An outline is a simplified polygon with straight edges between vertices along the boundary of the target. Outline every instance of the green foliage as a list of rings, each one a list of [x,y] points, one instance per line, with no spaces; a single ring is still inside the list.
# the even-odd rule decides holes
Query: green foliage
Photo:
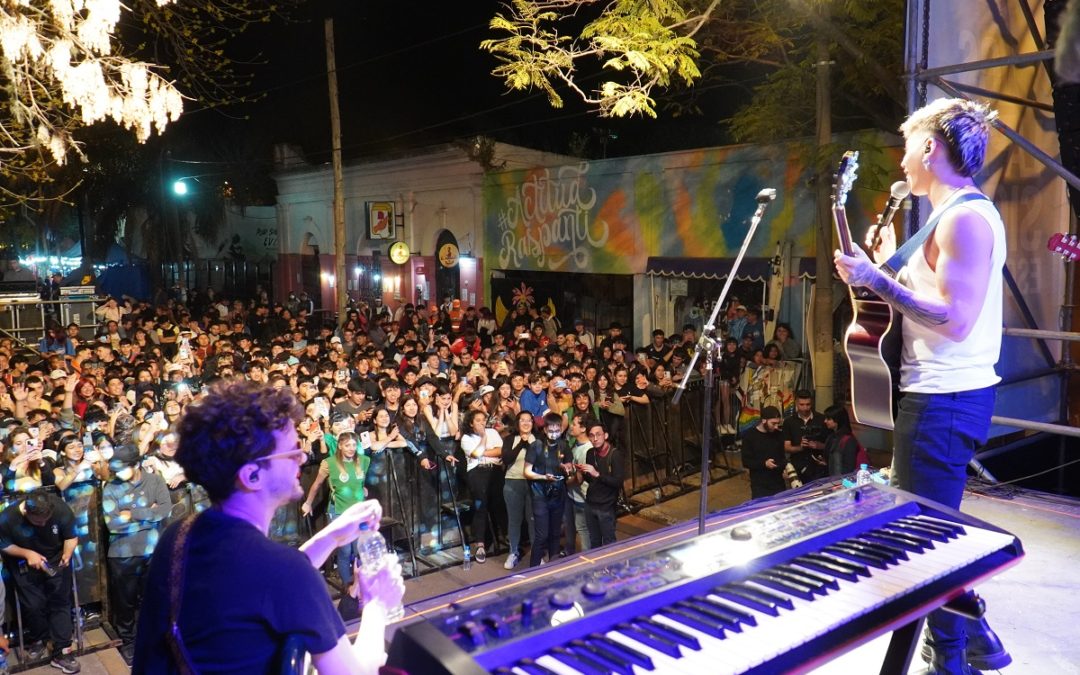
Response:
[[[687,12],[677,0],[542,0],[515,0],[491,20],[490,29],[504,36],[483,41],[480,46],[495,55],[500,63],[492,72],[512,90],[538,89],[544,92],[553,107],[562,107],[563,99],[557,88],[567,86],[589,104],[597,106],[604,115],[619,117],[638,114],[656,117],[656,104],[649,92],[655,87],[668,87],[674,83],[689,84],[701,76],[696,61],[699,55],[691,38],[678,32],[687,25]],[[590,91],[583,86],[582,68],[594,68],[598,66],[606,78]],[[582,24],[575,38],[563,26]],[[589,10],[597,14],[591,21],[583,15]]]
[[[726,123],[736,140],[752,142],[801,137],[812,133],[815,114],[816,43],[824,39],[829,50],[835,118],[842,124],[850,117],[889,130],[895,129],[903,110],[902,71],[904,0],[515,0],[489,24],[500,37],[480,43],[501,62],[492,72],[514,90],[541,89],[553,105],[559,108],[568,89],[606,116],[657,115],[659,94],[670,100],[669,110],[685,113],[696,110],[695,89],[723,76],[720,69],[740,64],[765,70],[764,80],[754,88],[750,102]],[[600,67],[606,79],[589,91],[583,83],[592,80],[585,66]]]

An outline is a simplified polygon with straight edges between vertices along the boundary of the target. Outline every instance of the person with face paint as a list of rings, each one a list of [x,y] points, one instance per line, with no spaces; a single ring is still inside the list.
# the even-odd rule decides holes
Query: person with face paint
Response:
[[[524,475],[530,483],[534,521],[535,540],[531,549],[530,566],[538,566],[546,554],[548,561],[556,559],[559,552],[559,542],[566,495],[565,478],[573,472],[572,457],[562,434],[563,419],[561,415],[549,412],[543,418],[543,433],[539,443],[532,444],[526,451]]]
[[[136,446],[124,445],[115,449],[109,468],[113,478],[103,487],[102,509],[109,535],[107,566],[113,616],[112,622],[122,643],[119,654],[130,667],[133,658],[137,610],[145,589],[146,572],[160,533],[160,525],[170,514],[172,503],[168,487],[160,475],[144,472],[140,465],[140,457]]]

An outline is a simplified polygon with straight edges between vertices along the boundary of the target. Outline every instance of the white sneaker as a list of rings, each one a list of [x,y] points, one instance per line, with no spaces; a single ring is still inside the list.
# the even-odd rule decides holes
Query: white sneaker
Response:
[[[520,556],[516,553],[511,552],[504,563],[503,567],[507,570],[513,570],[520,561]]]

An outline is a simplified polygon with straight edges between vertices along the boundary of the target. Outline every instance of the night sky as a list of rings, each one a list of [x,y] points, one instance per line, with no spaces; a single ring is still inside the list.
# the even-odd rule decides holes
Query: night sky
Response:
[[[268,63],[256,68],[255,91],[267,94],[260,103],[229,111],[239,119],[189,103],[184,118],[168,132],[169,141],[185,155],[249,156],[255,161],[268,161],[273,143],[298,143],[311,163],[329,162],[330,129],[322,18],[329,7],[334,14],[344,153],[347,159],[394,154],[477,134],[538,149],[567,153],[572,132],[587,135],[586,154],[593,157],[626,155],[723,144],[728,141],[718,120],[734,107],[736,89],[716,88],[704,96],[706,115],[675,119],[661,110],[661,119],[602,120],[571,95],[565,96],[565,108],[554,110],[540,92],[510,92],[490,73],[497,61],[478,47],[481,40],[495,36],[486,25],[500,5],[488,0],[437,2],[354,0],[311,4],[296,23],[257,28],[234,45],[238,56],[260,49]]]

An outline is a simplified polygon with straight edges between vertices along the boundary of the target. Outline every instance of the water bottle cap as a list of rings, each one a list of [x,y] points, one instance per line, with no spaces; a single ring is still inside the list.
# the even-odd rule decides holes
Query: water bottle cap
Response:
[[[861,464],[861,470],[866,470],[868,467],[869,466],[865,463]]]
[[[369,523],[365,521],[360,523],[359,528],[362,531],[366,531],[370,529],[370,527]],[[865,469],[865,464],[864,467]]]

